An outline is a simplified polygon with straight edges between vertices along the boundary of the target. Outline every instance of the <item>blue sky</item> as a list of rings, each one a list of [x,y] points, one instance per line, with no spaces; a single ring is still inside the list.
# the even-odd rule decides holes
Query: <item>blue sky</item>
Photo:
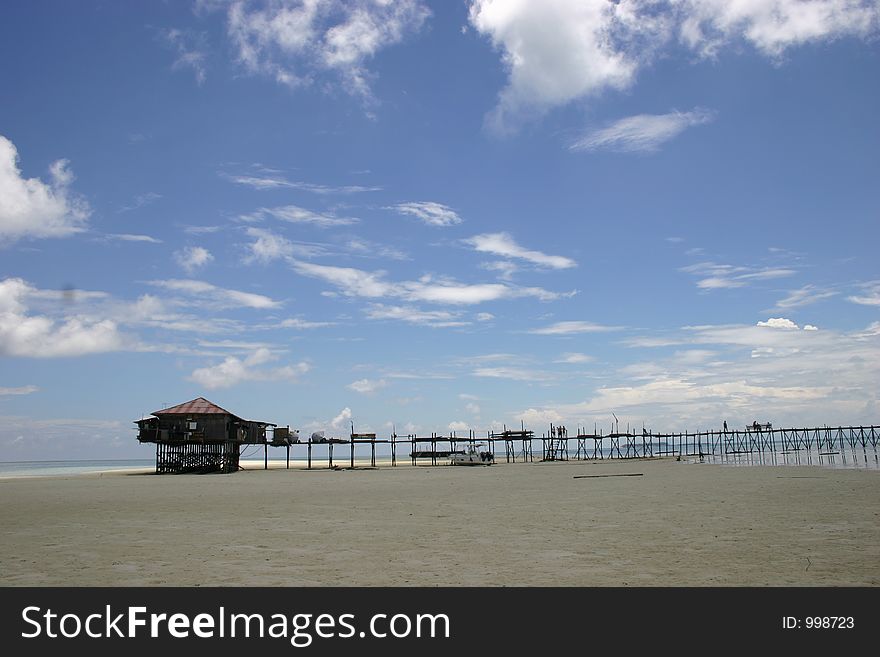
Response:
[[[132,419],[201,395],[243,416],[344,436],[352,420],[357,431],[443,433],[524,423],[539,432],[550,422],[605,428],[613,419],[658,430],[691,430],[771,420],[776,426],[878,422],[880,369],[880,228],[880,49],[880,4],[856,0],[765,0],[732,4],[715,0],[388,1],[204,2],[189,3],[18,2],[4,8],[0,31],[0,442],[3,460],[151,456],[134,438]]]

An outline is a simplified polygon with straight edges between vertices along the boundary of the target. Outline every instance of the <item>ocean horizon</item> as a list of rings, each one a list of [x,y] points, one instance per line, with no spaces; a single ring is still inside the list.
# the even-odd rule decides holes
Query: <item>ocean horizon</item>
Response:
[[[774,451],[733,454],[705,455],[702,459],[695,455],[681,456],[682,460],[697,464],[701,463],[740,467],[808,467],[880,470],[880,451],[872,449],[846,449],[833,452],[820,452],[816,450]],[[117,459],[0,461],[0,479],[27,477],[59,477],[131,470],[152,470],[155,466],[155,458]],[[249,469],[261,469],[264,459],[255,455],[242,455],[241,464]],[[328,466],[327,452],[312,454],[312,469],[322,469]],[[340,449],[334,455],[334,465],[345,468],[350,462],[349,451]],[[270,452],[269,461],[274,470],[286,462],[286,455]],[[369,463],[369,453],[363,454],[358,451],[355,456],[355,462],[360,468]],[[290,460],[299,469],[307,460],[307,456],[291,453]],[[390,468],[391,455],[376,453],[377,464]],[[409,466],[411,459],[407,453],[397,455],[398,465]],[[506,465],[506,455],[496,452],[496,465]],[[616,458],[610,459],[610,450],[603,450],[602,456],[604,460],[625,460]],[[541,456],[539,449],[534,455],[533,462],[540,462]],[[516,453],[516,463],[524,462],[522,453]],[[578,462],[571,450],[568,462]],[[423,466],[427,465],[427,459],[420,459],[419,464]],[[446,459],[438,459],[438,465],[444,464]]]

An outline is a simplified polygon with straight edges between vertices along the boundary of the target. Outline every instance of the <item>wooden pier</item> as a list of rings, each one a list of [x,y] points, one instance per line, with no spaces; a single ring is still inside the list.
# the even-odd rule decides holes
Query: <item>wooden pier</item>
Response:
[[[356,467],[356,446],[370,446],[370,467],[376,467],[377,445],[389,445],[392,467],[398,466],[398,446],[406,445],[411,465],[436,465],[453,455],[475,450],[478,444],[477,434],[471,429],[467,435],[432,433],[428,436],[390,434],[389,439],[379,439],[375,433],[355,433],[353,424],[346,438],[324,438],[324,431],[314,432],[308,441],[300,441],[298,431],[268,422],[246,420],[201,397],[155,413],[137,421],[139,442],[156,444],[156,473],[180,473],[233,472],[240,469],[241,449],[246,446],[263,446],[264,468],[268,469],[269,447],[285,447],[289,469],[291,450],[304,446],[307,454],[307,468],[312,469],[315,446],[327,445],[327,467],[334,468],[334,447],[348,445],[348,468]],[[486,444],[493,458],[497,447],[503,445],[507,463],[535,461],[533,442],[541,440],[541,461],[569,461],[574,445],[574,460],[629,459],[677,456],[707,456],[796,452],[806,450],[828,455],[847,449],[877,450],[880,429],[879,425],[773,429],[771,425],[754,423],[744,429],[677,433],[654,433],[643,428],[639,433],[615,430],[605,434],[594,427],[592,433],[580,427],[574,436],[563,426],[550,424],[547,432],[538,437],[521,423],[520,429],[489,430],[479,444]]]
[[[393,434],[387,439],[378,439],[375,434],[351,434],[350,439],[331,439],[314,443],[310,441],[288,445],[288,468],[290,447],[305,446],[308,454],[307,467],[311,469],[315,460],[312,453],[315,446],[327,445],[327,467],[337,467],[333,460],[334,445],[349,445],[349,466],[355,468],[355,445],[370,445],[370,467],[376,467],[376,445],[390,445],[391,467],[398,466],[400,445],[404,445],[411,465],[437,465],[452,454],[459,453],[478,442],[488,444],[491,453],[503,444],[507,463],[535,461],[534,442],[541,441],[541,461],[636,459],[663,457],[698,457],[815,451],[825,455],[848,449],[877,451],[880,434],[880,425],[772,429],[760,424],[758,429],[715,431],[659,433],[644,430],[640,432],[588,432],[580,427],[575,435],[569,435],[566,428],[551,426],[549,431],[538,438],[528,429],[487,432],[485,438],[478,440],[473,430],[465,437],[452,432],[447,435],[432,433],[426,436]]]

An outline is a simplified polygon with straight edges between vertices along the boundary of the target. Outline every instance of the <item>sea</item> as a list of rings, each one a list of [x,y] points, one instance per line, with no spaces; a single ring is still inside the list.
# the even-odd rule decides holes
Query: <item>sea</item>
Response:
[[[739,467],[767,467],[812,466],[826,468],[864,469],[880,471],[880,451],[870,448],[844,449],[827,452],[812,450],[774,451],[696,456],[682,456],[681,460],[696,464],[700,463]],[[154,459],[149,459],[37,461],[0,462],[0,479],[27,477],[57,477],[130,470],[152,470],[156,467]],[[242,465],[251,469],[260,469],[264,461],[243,453]],[[344,468],[349,462],[349,451],[340,449],[334,456],[334,463]],[[313,468],[327,467],[327,453],[318,453],[317,447],[313,459]],[[283,467],[284,457],[279,458],[279,452],[269,454],[273,467]],[[377,454],[377,465],[390,468],[390,455]],[[301,466],[307,456],[292,453],[290,460]],[[407,454],[398,454],[398,464],[406,466],[411,462]],[[368,462],[369,455],[357,454],[357,464],[362,467]],[[503,453],[496,453],[496,464],[504,465],[507,459]],[[541,453],[539,448],[533,452],[533,461],[540,461]],[[610,450],[603,450],[602,458],[611,459]],[[569,461],[576,462],[574,450],[569,451]],[[522,462],[524,456],[520,452],[516,456],[516,462]],[[438,463],[443,463],[446,459],[439,459]]]
[[[120,471],[136,469],[155,469],[155,461],[151,459],[132,459],[130,460],[87,460],[31,461],[0,462],[0,478],[37,477],[49,477],[68,476],[113,471]]]

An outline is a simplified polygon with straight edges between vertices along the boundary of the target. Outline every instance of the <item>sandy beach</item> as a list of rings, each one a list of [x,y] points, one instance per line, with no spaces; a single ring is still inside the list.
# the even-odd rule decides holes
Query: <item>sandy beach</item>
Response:
[[[249,470],[230,475],[162,475],[128,473],[0,480],[2,533],[0,537],[0,585],[147,586],[298,586],[377,585],[601,586],[880,585],[880,472],[810,467],[732,467],[661,460],[509,464],[475,468],[411,467],[345,470]]]

